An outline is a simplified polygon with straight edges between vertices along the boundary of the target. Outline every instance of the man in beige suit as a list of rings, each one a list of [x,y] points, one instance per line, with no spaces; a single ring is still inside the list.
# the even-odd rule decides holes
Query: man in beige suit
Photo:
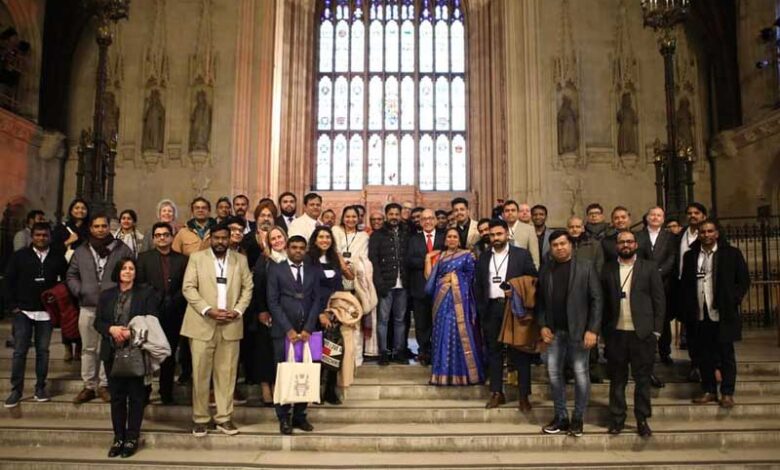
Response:
[[[209,385],[213,375],[213,381],[217,411],[214,418],[218,430],[229,435],[237,434],[238,430],[232,422],[233,400],[238,363],[239,343],[243,335],[243,315],[251,300],[253,285],[252,275],[245,256],[228,249],[230,232],[227,225],[219,224],[211,229],[210,244],[212,248],[193,253],[190,257],[181,287],[188,304],[180,335],[190,338],[193,369],[193,435],[201,437],[207,434],[210,421],[209,408]]]
[[[480,239],[479,232],[477,226],[477,221],[472,221],[468,201],[464,198],[459,197],[451,200],[451,208],[455,216],[456,226],[460,236],[461,248],[472,250],[474,246]]]
[[[529,250],[535,266],[538,270],[540,266],[540,256],[537,236],[533,226],[520,220],[520,206],[515,200],[509,200],[504,203],[503,210],[503,218],[506,222],[509,228],[509,236],[511,243],[515,246]],[[530,207],[528,212],[530,216]]]

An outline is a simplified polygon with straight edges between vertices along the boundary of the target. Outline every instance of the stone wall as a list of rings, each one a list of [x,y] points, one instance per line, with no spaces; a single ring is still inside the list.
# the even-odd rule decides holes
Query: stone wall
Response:
[[[134,0],[128,21],[121,22],[111,54],[111,86],[119,111],[118,125],[117,208],[138,207],[142,224],[150,223],[154,215],[149,211],[161,197],[171,197],[181,206],[200,193],[213,200],[222,195],[246,192],[254,199],[290,189],[301,193],[310,187],[311,72],[314,35],[313,0]],[[468,51],[488,51],[491,60],[470,66],[469,109],[494,116],[488,132],[471,134],[479,142],[471,164],[472,195],[484,213],[497,197],[547,203],[552,224],[561,225],[572,211],[579,212],[591,201],[599,201],[607,207],[623,202],[638,216],[655,201],[653,147],[655,140],[665,141],[665,120],[663,68],[654,33],[643,28],[639,3],[631,0],[471,0],[464,3],[467,14],[474,14],[469,36]],[[690,102],[691,134],[697,162],[695,168],[696,198],[709,205],[709,179],[705,151],[708,140],[702,72],[685,36],[677,38],[678,105],[683,97]],[[75,143],[81,130],[90,125],[94,101],[95,31],[86,31],[75,57],[68,140]],[[162,152],[143,151],[144,102],[156,88],[166,113]],[[198,91],[204,91],[213,114],[209,152],[189,152],[191,120]],[[557,119],[564,95],[570,98],[577,116],[578,137],[574,151],[560,151]],[[619,114],[622,96],[627,93],[636,121],[634,151],[619,153]],[[74,194],[75,146],[70,146],[65,201]],[[374,196],[358,193],[331,198],[342,205],[348,199],[366,201]]]

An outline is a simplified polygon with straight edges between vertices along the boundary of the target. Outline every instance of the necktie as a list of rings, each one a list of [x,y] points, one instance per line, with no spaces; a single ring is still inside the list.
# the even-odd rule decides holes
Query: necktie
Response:
[[[287,218],[287,223],[290,224],[293,222],[293,217],[291,216]]]
[[[429,232],[426,236],[427,237],[426,244],[427,252],[431,252],[433,249],[432,236]]]
[[[301,287],[302,287],[301,270],[302,266],[298,264],[294,264],[293,266],[296,270],[296,274],[295,279],[296,283]]]

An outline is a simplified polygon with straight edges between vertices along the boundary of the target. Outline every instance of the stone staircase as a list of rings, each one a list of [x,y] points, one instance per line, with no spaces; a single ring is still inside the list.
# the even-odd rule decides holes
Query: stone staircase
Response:
[[[647,441],[637,437],[629,417],[629,427],[620,437],[606,434],[608,384],[594,384],[583,438],[543,435],[539,430],[553,415],[543,367],[534,367],[533,412],[524,415],[517,411],[513,401],[496,410],[485,410],[486,387],[435,387],[427,385],[427,369],[417,365],[379,367],[371,364],[359,368],[355,385],[348,390],[344,406],[312,405],[309,416],[316,429],[314,433],[280,436],[273,409],[260,407],[258,386],[244,388],[250,399],[248,405],[236,407],[234,418],[242,434],[232,437],[215,434],[199,439],[190,435],[189,387],[176,387],[177,406],[164,406],[154,403],[147,408],[143,427],[141,451],[130,459],[106,459],[105,454],[112,438],[108,405],[97,400],[77,407],[70,402],[81,387],[78,363],[64,363],[57,331],[53,337],[49,384],[54,399],[46,404],[25,400],[16,408],[0,412],[0,469],[65,469],[129,467],[152,469],[203,467],[211,469],[260,468],[502,468],[780,468],[780,351],[772,331],[750,331],[738,349],[739,372],[735,406],[732,410],[690,404],[690,399],[698,390],[698,385],[685,382],[684,351],[674,367],[656,366],[656,372],[668,385],[654,392],[652,427],[655,435]],[[9,391],[11,349],[0,350],[0,395],[4,399]],[[34,384],[34,351],[28,357],[26,396],[31,397]],[[7,338],[10,328],[6,321],[0,324],[0,338]],[[515,388],[509,386],[509,398],[514,398]]]

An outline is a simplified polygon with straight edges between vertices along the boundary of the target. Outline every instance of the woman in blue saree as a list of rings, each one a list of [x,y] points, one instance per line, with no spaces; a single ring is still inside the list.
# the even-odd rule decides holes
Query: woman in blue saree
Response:
[[[458,231],[454,228],[449,228],[445,235],[445,251],[431,251],[426,258],[425,273],[427,278],[426,293],[433,298],[432,364],[431,385],[469,385],[482,383],[485,378],[478,330],[476,308],[472,288],[475,271],[475,258],[471,252],[460,249],[460,239]]]

